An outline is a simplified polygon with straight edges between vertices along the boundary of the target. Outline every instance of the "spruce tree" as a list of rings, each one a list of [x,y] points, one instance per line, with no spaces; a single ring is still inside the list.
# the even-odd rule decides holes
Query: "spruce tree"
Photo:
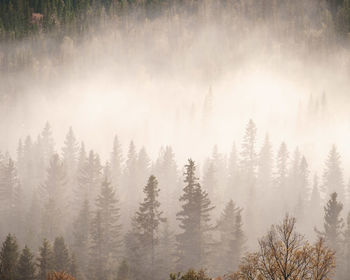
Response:
[[[344,198],[344,187],[343,172],[341,168],[341,165],[340,156],[337,150],[335,145],[333,145],[329,153],[327,160],[326,159],[325,167],[323,175],[323,186],[324,190],[327,194],[331,194],[332,193],[337,192],[340,198]]]
[[[240,157],[240,169],[242,177],[242,183],[244,188],[248,190],[248,192],[252,192],[255,187],[256,173],[257,164],[256,141],[256,137],[257,129],[254,122],[250,119],[247,125],[243,139],[241,152]]]
[[[47,122],[40,136],[40,150],[43,162],[43,168],[47,168],[52,157],[54,153],[54,141],[52,135],[51,127],[49,123]]]
[[[34,260],[34,257],[30,250],[26,245],[20,256],[17,269],[17,279],[20,280],[36,280],[36,268]]]
[[[113,150],[112,150],[110,162],[111,162],[111,181],[112,185],[116,186],[119,188],[121,184],[122,172],[123,162],[123,158],[121,146],[119,142],[119,140],[117,136],[114,137],[113,146]]]
[[[325,238],[326,241],[333,250],[338,251],[341,239],[341,232],[344,225],[343,220],[340,215],[343,208],[343,204],[337,200],[337,193],[332,193],[329,200],[324,208],[324,227],[323,232],[316,230],[319,235]]]
[[[210,214],[214,207],[212,206],[207,193],[201,189],[198,179],[195,175],[195,164],[193,160],[189,159],[187,165],[185,165],[185,185],[182,196],[180,198],[180,202],[182,202],[182,210],[177,213],[177,218],[180,222],[180,227],[182,232],[176,235],[177,245],[178,263],[179,269],[183,270],[187,268],[193,268],[200,267],[205,264],[210,248],[209,244],[210,240],[210,232],[213,228],[210,224]]]
[[[89,238],[91,218],[90,208],[88,200],[85,200],[83,205],[79,212],[78,216],[74,222],[73,239],[73,250],[77,258],[76,258],[79,268],[84,275],[88,270],[89,243]]]
[[[79,152],[79,147],[74,134],[72,127],[70,127],[65,139],[63,148],[62,149],[63,166],[64,166],[67,176],[69,179],[70,183],[75,183],[74,179],[76,171],[77,165],[78,154]]]
[[[276,161],[276,166],[275,181],[276,187],[280,190],[285,193],[287,185],[288,173],[288,164],[289,154],[285,142],[282,142],[278,151]]]
[[[62,149],[62,161],[66,176],[66,185],[68,197],[70,201],[69,206],[69,213],[71,217],[73,213],[72,205],[74,201],[72,201],[73,196],[75,187],[77,183],[77,161],[78,157],[79,147],[77,142],[73,131],[71,127],[70,127],[65,139],[63,148]]]
[[[134,231],[138,232],[137,233],[138,241],[142,254],[143,274],[149,279],[154,279],[155,275],[155,271],[156,249],[158,247],[159,237],[159,228],[161,223],[165,222],[165,218],[162,217],[162,211],[160,211],[160,202],[158,201],[159,191],[158,184],[157,180],[155,176],[151,175],[148,180],[147,185],[145,186],[143,191],[145,195],[145,197],[143,201],[140,205],[135,217],[135,226]]]
[[[100,193],[96,200],[96,205],[97,211],[101,214],[101,218],[102,226],[104,231],[105,245],[107,250],[106,254],[111,256],[113,260],[117,259],[120,253],[119,251],[121,244],[121,233],[120,214],[119,201],[116,197],[116,191],[107,180],[106,177],[104,181],[101,185]]]
[[[0,253],[0,279],[5,280],[16,280],[18,276],[18,270],[17,272],[18,264],[18,257],[19,259],[18,247],[16,239],[13,235],[9,234],[6,238],[2,245],[2,247]]]
[[[76,198],[77,204],[80,208],[86,198],[91,204],[99,192],[99,188],[101,184],[101,177],[102,167],[100,163],[99,156],[92,151],[89,152],[89,155],[85,161],[84,158],[84,150],[81,150],[80,158],[79,162],[78,179],[78,187],[76,190]]]
[[[238,261],[241,256],[243,243],[243,234],[241,226],[240,215],[242,209],[235,206],[234,202],[230,200],[225,207],[221,216],[218,223],[217,228],[219,232],[219,243],[217,247],[216,269],[218,275],[223,275],[229,273],[233,273],[237,269],[238,265]]]
[[[239,171],[239,167],[238,156],[235,143],[233,143],[231,151],[228,162],[228,176],[227,191],[227,195],[231,196],[239,194],[240,189],[239,188],[239,176],[240,172]]]
[[[266,135],[264,143],[260,151],[258,159],[258,169],[257,180],[259,187],[266,191],[266,189],[270,189],[272,185],[272,173],[273,163],[272,146],[270,142],[269,137],[270,136]]]
[[[119,223],[120,215],[120,211],[118,207],[118,201],[115,196],[115,191],[105,177],[103,184],[102,182],[100,193],[96,200],[96,211],[92,221],[91,231],[90,264],[89,266],[90,270],[90,279],[107,279],[111,270],[110,264],[118,259],[120,255],[121,239],[121,226]]]
[[[57,237],[54,242],[53,253],[53,267],[55,271],[61,271],[70,272],[70,266],[71,262],[70,258],[69,251],[66,245],[63,237]]]
[[[18,177],[17,172],[14,161],[10,158],[4,162],[0,163],[0,210],[1,218],[5,223],[4,225],[8,231],[18,234],[21,226],[22,204],[21,190]]]
[[[38,279],[41,280],[46,280],[47,278],[48,273],[54,269],[54,257],[52,247],[48,240],[44,239],[42,243],[42,245],[39,249],[39,256],[37,260],[38,272]]]

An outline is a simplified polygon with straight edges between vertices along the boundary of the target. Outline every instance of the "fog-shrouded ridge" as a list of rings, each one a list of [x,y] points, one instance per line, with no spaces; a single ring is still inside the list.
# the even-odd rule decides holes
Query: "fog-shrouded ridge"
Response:
[[[257,239],[288,214],[296,218],[296,229],[312,242],[322,235],[330,249],[335,250],[337,267],[333,279],[347,279],[349,250],[350,156],[349,80],[350,60],[350,1],[263,0],[257,1],[222,0],[187,1],[29,1],[0,2],[0,128],[3,133],[0,139],[0,237],[8,246],[27,245],[40,265],[46,253],[56,260],[46,268],[36,267],[35,279],[46,280],[46,272],[65,270],[79,279],[167,279],[170,272],[205,268],[211,277],[235,272],[244,254],[258,247]]]

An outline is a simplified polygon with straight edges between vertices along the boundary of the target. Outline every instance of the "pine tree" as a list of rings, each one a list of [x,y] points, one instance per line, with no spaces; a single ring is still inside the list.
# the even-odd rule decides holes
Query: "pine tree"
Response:
[[[63,237],[57,237],[54,242],[53,253],[53,267],[55,271],[62,271],[69,272],[70,270],[70,266],[71,262],[70,258],[69,251],[66,245]]]
[[[117,136],[114,137],[113,146],[113,150],[112,150],[110,162],[111,162],[111,175],[112,173],[111,181],[112,185],[116,186],[119,188],[121,184],[123,159],[121,146],[119,142],[119,140]]]
[[[50,165],[47,170],[47,177],[44,183],[41,188],[42,200],[44,204],[44,210],[42,218],[42,235],[46,238],[51,240],[59,234],[63,232],[63,229],[66,224],[66,222],[63,218],[67,212],[66,195],[67,195],[66,190],[66,175],[65,170],[61,161],[58,155],[54,154],[50,162]]]
[[[72,127],[70,127],[65,139],[63,148],[62,149],[63,165],[65,168],[66,173],[68,177],[68,178],[73,179],[76,172],[78,155],[79,151],[79,147],[74,134]]]
[[[36,280],[36,269],[33,255],[30,251],[30,250],[26,245],[20,256],[17,269],[17,279],[20,280]]]
[[[48,240],[44,239],[42,243],[42,245],[39,249],[38,266],[38,279],[41,280],[46,280],[47,278],[48,273],[53,270],[53,261],[54,259],[52,247]]]
[[[89,201],[85,200],[83,205],[79,212],[77,219],[75,220],[73,234],[73,250],[77,258],[78,265],[82,272],[82,273],[86,273],[88,270],[89,243],[90,223],[91,222]]]
[[[99,160],[99,156],[92,151],[90,151],[87,159],[85,161],[84,158],[85,150],[82,149],[80,153],[79,165],[78,178],[78,187],[76,191],[76,196],[77,204],[80,208],[86,198],[91,204],[96,196],[97,196],[100,184],[101,184],[101,175],[102,167]]]
[[[54,153],[54,141],[52,135],[51,127],[49,123],[47,122],[40,136],[40,147],[41,154],[43,161],[43,168],[47,168],[52,157]]]
[[[333,250],[338,251],[341,239],[341,232],[344,225],[343,220],[340,216],[341,212],[343,208],[343,204],[337,201],[337,193],[332,193],[329,200],[324,208],[324,230],[321,232],[316,230],[318,234],[325,238],[326,241]]]
[[[121,197],[124,202],[123,211],[123,221],[130,221],[131,218],[136,209],[136,203],[138,202],[139,194],[137,191],[138,176],[137,171],[137,154],[135,146],[132,140],[129,146],[128,153],[123,174],[123,189],[121,189]]]
[[[116,197],[115,190],[106,179],[105,179],[101,186],[100,193],[96,200],[96,209],[100,212],[101,216],[102,226],[104,230],[105,244],[108,251],[106,253],[112,256],[113,260],[118,257],[119,253],[121,238],[121,226],[119,222],[120,218],[120,210],[118,206],[119,201]]]
[[[79,149],[78,143],[77,142],[73,131],[71,127],[70,127],[65,139],[63,148],[62,149],[62,161],[66,176],[66,179],[67,191],[69,195],[69,198],[71,198],[73,194],[74,187],[76,186],[77,182],[77,176],[76,178],[77,170],[77,161]],[[74,209],[68,209],[71,211]]]
[[[256,175],[257,161],[257,157],[255,145],[256,145],[256,137],[257,129],[254,122],[250,119],[246,128],[245,133],[242,144],[242,148],[240,156],[240,169],[242,176],[242,182],[245,187],[250,193],[255,186]]]
[[[156,250],[159,240],[159,228],[161,223],[165,222],[165,218],[162,217],[162,211],[160,211],[160,203],[158,200],[159,193],[158,184],[157,180],[155,176],[151,175],[148,180],[148,182],[143,191],[145,195],[144,201],[140,205],[135,217],[134,231],[137,233],[138,243],[142,252],[141,256],[142,260],[143,274],[149,279],[154,279],[155,275],[155,270]]]
[[[227,176],[228,176],[227,171],[227,166],[226,157],[218,151],[218,147],[215,145],[213,149],[211,160],[211,161],[213,165],[213,170],[215,170],[215,177],[216,184],[212,186],[211,185],[212,191],[213,192],[209,192],[210,190],[210,186],[207,190],[209,195],[214,203],[222,203],[222,201],[226,198],[222,196],[224,194],[226,190]]]
[[[211,160],[207,165],[207,167],[205,171],[204,169],[203,182],[202,180],[203,189],[207,191],[209,196],[212,197],[216,197],[216,193],[217,191],[216,189],[218,185],[217,186],[216,173],[216,169],[213,162]],[[219,199],[215,199],[215,201],[219,201]]]
[[[115,197],[115,191],[111,186],[109,182],[105,179],[101,186],[101,190],[99,195],[96,200],[96,210],[95,215],[92,221],[91,232],[90,263],[89,267],[90,269],[90,279],[106,279],[111,270],[109,266],[111,262],[118,259],[120,252],[119,252],[121,245],[121,226],[119,223],[120,215],[120,211],[117,205],[118,201]]]
[[[264,143],[260,151],[258,159],[258,170],[257,181],[259,185],[259,187],[264,189],[264,191],[272,187],[272,173],[273,163],[272,146],[270,142],[269,137],[270,136],[266,135]]]
[[[175,267],[174,265],[175,263],[175,237],[173,231],[171,231],[170,226],[168,221],[163,223],[163,227],[160,233],[159,244],[156,265],[156,274],[155,279],[166,279],[168,276],[170,271],[174,271]]]
[[[325,165],[325,169],[323,175],[323,185],[324,191],[328,193],[329,194],[336,192],[338,194],[340,198],[344,198],[344,188],[343,173],[341,167],[340,155],[338,153],[335,145],[333,145],[326,161]]]
[[[287,147],[284,141],[279,148],[276,160],[276,168],[275,181],[276,187],[278,187],[282,192],[286,192],[288,173],[288,159],[289,157]]]
[[[238,260],[240,259],[244,242],[244,238],[242,230],[241,219],[240,213],[243,210],[235,206],[234,202],[230,200],[225,207],[217,226],[219,233],[220,237],[219,242],[219,246],[217,246],[217,263],[216,267],[218,275],[223,275],[229,273],[233,273],[237,269],[238,265]]]
[[[138,154],[136,166],[137,178],[136,186],[142,186],[143,184],[147,179],[150,175],[150,160],[145,148],[146,147],[142,147]],[[136,195],[139,199],[137,200],[140,201],[142,197],[142,195],[141,191],[135,190],[137,191]]]
[[[233,143],[231,151],[228,162],[228,176],[227,193],[230,197],[231,196],[239,194],[239,165],[237,152],[235,143]]]
[[[50,164],[47,170],[47,177],[45,182],[43,186],[44,198],[49,199],[55,199],[62,207],[64,206],[63,202],[65,199],[66,183],[66,175],[64,167],[62,163],[58,154],[54,154],[50,160]]]
[[[308,168],[308,164],[304,156],[301,159],[299,171],[299,185],[300,191],[299,189],[300,194],[306,194],[308,193],[309,179],[309,174],[310,172]]]
[[[7,239],[3,242],[2,247],[0,253],[0,279],[5,280],[16,280],[17,278],[17,267],[19,254],[18,251],[18,247],[17,242],[15,237],[10,234],[5,238]]]
[[[153,171],[158,180],[160,186],[164,186],[161,191],[159,195],[159,199],[163,207],[164,212],[166,216],[174,219],[176,214],[177,198],[180,194],[180,191],[178,187],[178,175],[177,166],[174,153],[170,146],[166,146],[164,150],[162,149],[155,165]]]
[[[21,190],[18,177],[16,168],[13,160],[11,158],[0,164],[0,202],[0,206],[2,221],[4,221],[6,227],[8,231],[17,233],[18,235],[21,223],[22,207]]]
[[[207,193],[202,190],[197,178],[195,175],[195,164],[193,160],[189,159],[187,165],[185,165],[185,181],[186,185],[183,190],[183,194],[180,198],[180,202],[182,202],[182,210],[177,213],[177,218],[180,222],[180,227],[182,232],[176,235],[178,258],[178,265],[181,270],[191,267],[203,266],[210,250],[208,242],[210,242],[210,236],[209,234],[212,229],[210,222],[210,213],[213,209]]]

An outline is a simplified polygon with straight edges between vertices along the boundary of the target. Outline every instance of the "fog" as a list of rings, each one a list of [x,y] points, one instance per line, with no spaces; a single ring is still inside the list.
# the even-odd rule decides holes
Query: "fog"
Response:
[[[325,163],[332,146],[336,145],[343,174],[343,194],[337,198],[345,205],[342,217],[346,218],[349,207],[350,144],[350,50],[348,37],[340,40],[334,33],[334,26],[328,22],[327,6],[321,1],[296,1],[292,14],[282,5],[278,7],[274,17],[261,18],[256,15],[257,11],[241,3],[238,8],[214,1],[203,1],[191,12],[189,3],[166,9],[153,17],[143,18],[135,7],[119,17],[104,17],[97,23],[92,20],[90,30],[83,37],[53,31],[49,33],[40,32],[32,38],[0,43],[0,130],[0,150],[18,162],[18,140],[24,142],[29,134],[34,143],[48,121],[51,127],[54,150],[62,157],[62,148],[68,131],[71,126],[78,143],[84,142],[87,154],[91,149],[100,156],[102,165],[111,161],[114,136],[118,136],[123,156],[120,178],[112,182],[120,201],[123,235],[131,228],[130,220],[143,198],[142,190],[151,174],[159,176],[161,205],[174,233],[179,232],[176,214],[182,206],[178,200],[184,187],[183,176],[188,158],[194,159],[197,167],[196,175],[216,207],[211,214],[214,225],[230,198],[242,209],[243,228],[246,238],[244,251],[256,248],[258,239],[273,223],[277,223],[288,212],[297,217],[298,230],[314,241],[316,237],[315,226],[321,230],[323,226],[323,207],[329,199],[330,192],[324,179]],[[255,151],[258,159],[267,134],[272,146],[271,186],[265,188],[259,178],[258,163],[256,171],[255,196],[251,197],[249,183],[240,180],[235,190],[230,184],[230,155],[234,144],[237,150],[237,165],[241,164],[244,138],[249,120],[255,123],[257,130]],[[288,180],[292,180],[294,153],[296,147],[308,163],[307,180],[304,193],[291,187],[286,191],[277,190],[279,172],[276,157],[282,141],[286,143],[289,155],[287,165]],[[16,164],[23,193],[29,195],[24,199],[25,213],[29,212],[33,194],[45,184],[49,165],[47,160],[40,175],[31,181],[26,169]],[[135,144],[137,153],[144,147],[150,159],[145,172],[137,178],[132,189],[127,189],[132,183],[128,178],[128,151],[131,140]],[[176,178],[172,181],[157,166],[166,146],[171,146],[176,164]],[[58,230],[56,236],[63,235],[74,252],[74,238],[70,227],[79,212],[70,209],[63,220],[64,230]],[[320,204],[312,207],[313,178],[316,173],[319,177]],[[206,174],[211,161],[215,166],[215,190],[207,189]],[[28,239],[22,227],[17,233],[21,245],[28,242],[33,250],[41,242]],[[72,204],[76,179],[68,179],[67,200]],[[303,214],[298,213],[299,197],[303,196]],[[4,239],[9,231],[6,227],[0,231]],[[209,266],[212,275],[223,272]],[[4,60],[12,57],[18,63]],[[95,197],[89,202],[94,205]],[[99,193],[97,186],[94,195]]]

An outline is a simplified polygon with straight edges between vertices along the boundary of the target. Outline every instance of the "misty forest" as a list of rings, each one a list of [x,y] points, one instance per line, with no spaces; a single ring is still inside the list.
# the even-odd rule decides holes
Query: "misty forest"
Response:
[[[350,280],[350,0],[0,0],[0,280],[337,280]]]

